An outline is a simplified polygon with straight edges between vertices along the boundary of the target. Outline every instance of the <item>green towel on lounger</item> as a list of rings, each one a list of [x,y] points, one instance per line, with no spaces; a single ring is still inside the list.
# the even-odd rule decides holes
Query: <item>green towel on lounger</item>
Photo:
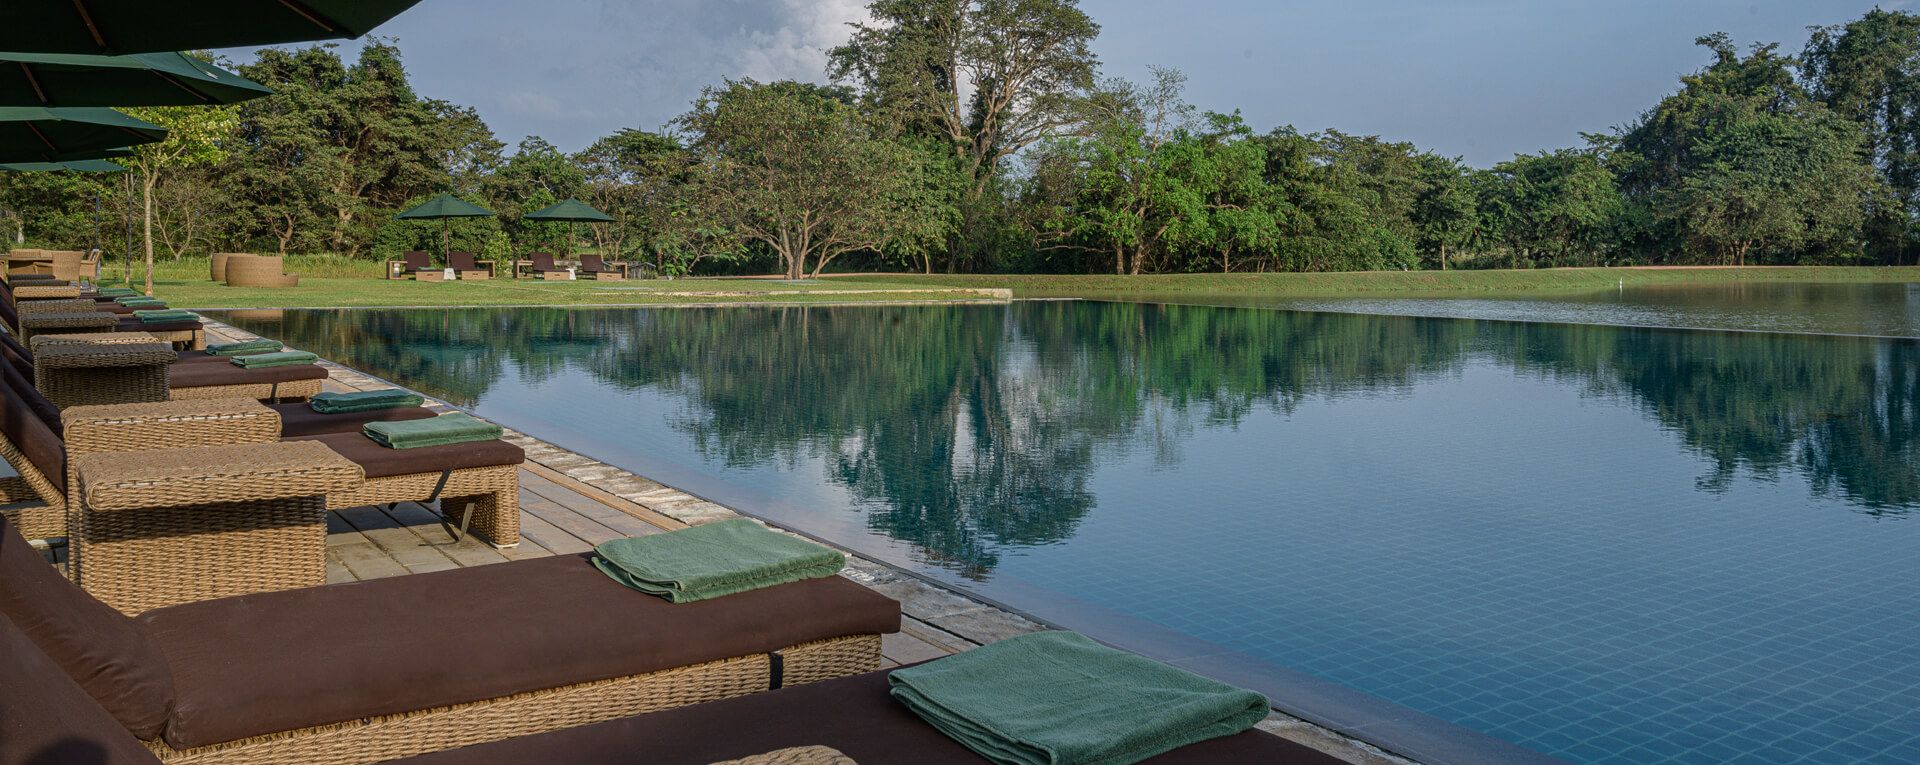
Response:
[[[280,352],[232,356],[229,362],[244,369],[251,369],[309,364],[317,361],[318,357],[313,353],[302,351],[284,351]]]
[[[137,291],[122,287],[117,288],[103,288],[98,291],[98,294],[103,297],[111,298],[132,297],[142,295]]]
[[[698,601],[802,580],[836,575],[846,564],[842,553],[812,542],[771,530],[742,517],[656,535],[611,540],[595,547],[594,565],[616,581],[635,590],[661,596],[674,603]]]
[[[199,317],[191,312],[178,309],[171,309],[167,310],[134,310],[133,315],[144,323],[166,323],[190,321],[197,321]]]
[[[312,397],[308,403],[315,412],[325,414],[339,414],[421,406],[425,402],[421,396],[399,389],[385,389],[350,393],[322,392]]]
[[[418,448],[462,443],[495,440],[503,434],[499,426],[463,413],[452,413],[436,417],[418,420],[369,423],[362,428],[365,435],[383,446],[396,449]]]
[[[163,303],[160,299],[153,297],[135,294],[137,295],[119,296],[114,298],[114,302],[124,306],[132,306],[149,303]]]
[[[1026,765],[1119,765],[1136,762],[1192,743],[1245,731],[1270,714],[1266,697],[1136,655],[1103,646],[1075,632],[1039,632],[1020,636],[890,673],[891,694],[923,720],[970,749],[996,763]]]
[[[210,345],[204,350],[207,354],[217,356],[231,356],[254,355],[281,351],[283,345],[277,341],[261,338],[251,340]]]
[[[138,310],[166,310],[168,306],[163,301],[155,300],[139,300],[141,301],[122,302],[118,303],[123,307]]]

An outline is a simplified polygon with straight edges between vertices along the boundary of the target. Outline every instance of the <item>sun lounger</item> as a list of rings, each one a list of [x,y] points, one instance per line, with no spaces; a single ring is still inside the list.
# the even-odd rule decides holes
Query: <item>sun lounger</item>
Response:
[[[579,278],[598,280],[623,280],[625,276],[624,268],[619,264],[611,264],[604,261],[600,255],[591,253],[581,254],[581,263],[578,273]]]
[[[539,733],[857,674],[878,668],[880,634],[898,631],[899,604],[842,577],[810,580],[698,603],[676,605],[620,587],[597,572],[584,556],[564,555],[455,570],[226,598],[158,609],[129,618],[113,611],[64,580],[10,529],[0,526],[0,717],[10,735],[0,737],[0,761],[118,763],[367,763]],[[759,734],[754,724],[678,732],[686,738]],[[566,757],[538,756],[521,762],[566,762]]]
[[[453,750],[396,761],[391,765],[504,765],[533,762],[564,762],[573,765],[624,765],[641,761],[653,765],[702,765],[808,746],[827,747],[862,765],[981,765],[987,761],[916,717],[889,695],[888,672],[879,671],[792,688],[641,715],[584,727]],[[1266,765],[1338,765],[1342,760],[1256,729],[1189,745],[1143,761],[1155,765],[1258,763]]]
[[[66,536],[70,496],[77,495],[67,468],[69,457],[81,454],[245,443],[347,432],[357,434],[366,422],[431,417],[435,413],[424,408],[323,416],[297,403],[264,408],[254,402],[230,399],[131,405],[127,407],[81,407],[62,412],[35,390],[12,363],[0,364],[0,455],[19,475],[0,479],[0,514],[14,521],[32,539]]]
[[[569,275],[567,271],[557,266],[554,257],[551,253],[537,252],[528,256],[531,263],[530,269],[533,276],[540,279],[566,279]]]
[[[424,251],[408,251],[403,254],[401,267],[396,271],[400,275],[417,275],[419,272],[441,270],[432,266],[430,254]]]
[[[177,361],[167,367],[169,400],[251,398],[274,403],[290,400],[302,400],[320,392],[328,374],[326,369],[315,364],[255,369],[242,369],[231,364],[229,358],[212,356],[196,351],[178,353]],[[84,344],[165,341],[164,337],[144,327],[121,332],[74,336],[54,335],[58,341]],[[32,351],[11,337],[0,335],[0,357],[14,366],[26,379],[34,379]],[[151,399],[130,396],[116,401],[131,402]],[[216,363],[201,363],[200,357]],[[48,342],[44,334],[38,342]]]
[[[483,280],[492,278],[494,263],[490,261],[476,261],[473,253],[455,251],[448,254],[449,266],[455,273],[458,280]]]

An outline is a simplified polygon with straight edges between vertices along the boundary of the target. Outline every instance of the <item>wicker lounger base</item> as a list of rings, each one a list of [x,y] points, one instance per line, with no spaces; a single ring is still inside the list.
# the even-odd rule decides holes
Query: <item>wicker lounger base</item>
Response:
[[[164,762],[173,765],[358,765],[589,724],[681,706],[736,697],[767,690],[772,685],[771,662],[767,655],[755,655],[439,708],[341,723],[183,751],[150,741],[148,745]],[[880,666],[880,635],[856,635],[781,649],[782,685],[797,685],[872,671]]]
[[[163,341],[186,346],[184,350],[205,350],[206,346],[204,329],[194,329],[192,330],[167,330],[163,331],[145,330]]]
[[[259,592],[317,586],[325,582],[326,514],[323,497],[165,507],[136,511],[93,512],[85,508],[75,514],[69,549],[71,575],[82,588],[99,600],[130,616],[166,606]]]
[[[173,388],[170,395],[172,400],[197,400],[242,398],[278,403],[308,399],[321,392],[324,379],[313,379],[277,383],[207,386]]]
[[[420,473],[367,479],[360,490],[328,495],[328,508],[334,510],[411,501],[424,502],[439,499],[443,514],[452,524],[459,525],[468,518],[468,506],[471,505],[471,516],[467,523],[468,530],[484,537],[495,547],[505,548],[519,545],[519,465],[499,466],[453,470],[445,473]]]

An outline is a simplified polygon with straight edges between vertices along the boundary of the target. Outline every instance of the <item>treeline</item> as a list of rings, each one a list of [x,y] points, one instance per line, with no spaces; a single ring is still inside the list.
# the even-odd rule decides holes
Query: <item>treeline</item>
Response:
[[[452,191],[501,215],[455,224],[456,247],[496,255],[562,247],[567,228],[520,217],[563,198],[580,197],[618,220],[581,231],[601,252],[653,263],[665,273],[780,270],[795,278],[828,269],[1091,273],[1294,271],[1653,264],[1916,264],[1920,251],[1920,16],[1876,9],[1849,23],[1817,29],[1797,56],[1713,34],[1699,39],[1713,59],[1647,112],[1574,147],[1515,157],[1487,168],[1377,136],[1250,126],[1236,113],[1201,112],[1182,98],[1183,75],[1159,69],[1143,84],[1102,77],[1092,47],[1100,27],[1071,0],[874,0],[870,23],[831,53],[830,85],[728,81],[707,90],[682,117],[660,130],[622,130],[573,155],[533,137],[508,150],[472,109],[415,93],[393,43],[371,42],[349,63],[329,47],[267,51],[239,70],[277,95],[218,110],[153,110],[140,116],[177,128],[167,148],[143,149],[128,180],[35,173],[0,176],[0,216],[15,243],[81,247],[105,216],[112,250],[130,205],[136,222],[151,201],[153,244],[162,257],[222,250],[382,257],[435,243],[437,228],[392,221],[393,214],[437,191]]]

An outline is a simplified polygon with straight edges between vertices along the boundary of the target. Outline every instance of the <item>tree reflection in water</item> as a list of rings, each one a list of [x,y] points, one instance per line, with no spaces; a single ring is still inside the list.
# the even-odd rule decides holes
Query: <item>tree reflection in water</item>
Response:
[[[1484,361],[1580,386],[1588,395],[1631,401],[1710,465],[1698,481],[1701,491],[1726,491],[1743,472],[1765,481],[1790,472],[1805,476],[1814,490],[1870,515],[1905,515],[1920,503],[1915,435],[1920,380],[1914,343],[1875,339],[1490,322],[1128,303],[1044,302],[998,306],[322,311],[290,311],[273,322],[234,317],[244,326],[469,407],[500,383],[509,364],[523,382],[582,370],[607,387],[665,393],[689,404],[674,424],[704,457],[736,467],[819,459],[831,480],[874,509],[866,520],[874,530],[918,546],[932,562],[976,578],[994,569],[1002,549],[1063,541],[1097,503],[1087,484],[1095,466],[1122,452],[1147,449],[1161,465],[1179,465],[1182,436],[1198,428],[1231,428],[1260,407],[1284,414],[1306,399],[1412,391],[1417,383]]]

